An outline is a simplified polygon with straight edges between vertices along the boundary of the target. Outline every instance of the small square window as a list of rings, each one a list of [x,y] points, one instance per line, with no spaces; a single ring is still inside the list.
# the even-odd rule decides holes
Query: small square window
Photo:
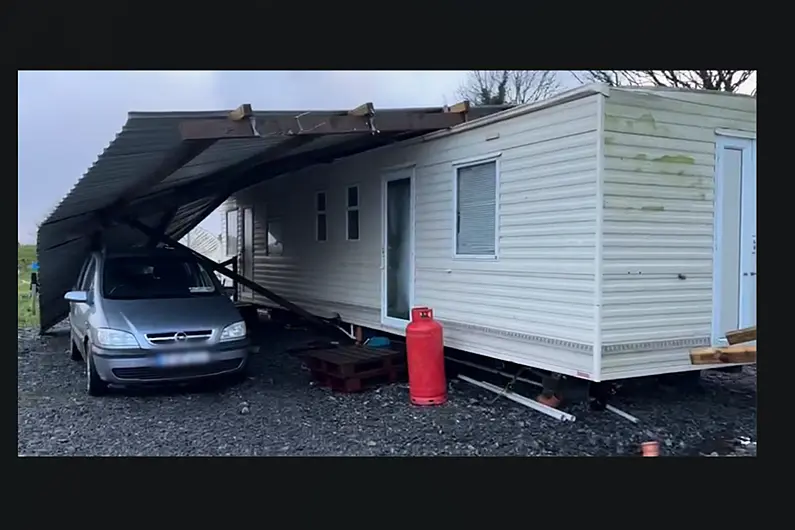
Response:
[[[349,210],[347,213],[347,240],[359,240],[359,210]]]
[[[316,231],[317,241],[327,241],[327,221],[326,214],[322,213],[317,215],[316,224]]]
[[[353,241],[359,240],[360,236],[359,202],[359,190],[358,186],[351,186],[347,188],[346,205],[346,240]]]
[[[348,187],[347,192],[347,207],[351,208],[359,206],[359,195],[357,186],[351,186],[353,187]]]
[[[317,192],[316,197],[316,222],[315,224],[316,240],[320,242],[327,240],[327,225],[326,202],[326,192]]]

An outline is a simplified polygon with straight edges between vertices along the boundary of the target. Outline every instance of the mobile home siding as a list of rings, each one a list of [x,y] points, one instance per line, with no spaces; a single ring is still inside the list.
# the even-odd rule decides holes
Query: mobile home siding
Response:
[[[756,131],[756,100],[728,95],[665,91],[655,93],[629,90],[612,89],[605,103],[604,131],[601,334],[603,343],[602,378],[609,379],[680,370],[689,367],[686,342],[707,341],[711,332],[715,196],[715,154],[716,128]]]
[[[597,96],[590,96],[448,136],[379,149],[276,179],[236,194],[238,206],[253,205],[259,235],[269,215],[283,220],[284,254],[279,257],[268,257],[259,245],[255,250],[255,280],[283,296],[321,314],[339,313],[344,321],[385,330],[381,323],[382,175],[387,168],[414,165],[415,227],[414,305],[430,305],[445,326],[446,345],[563,373],[591,373],[594,336],[597,154]],[[499,153],[497,259],[454,258],[454,164],[459,161]],[[360,196],[360,241],[345,241],[346,186],[358,184]],[[327,192],[328,241],[315,242],[315,199],[317,191]]]

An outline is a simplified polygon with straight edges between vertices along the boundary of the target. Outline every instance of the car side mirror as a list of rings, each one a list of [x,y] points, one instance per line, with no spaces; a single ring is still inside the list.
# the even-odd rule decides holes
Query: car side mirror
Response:
[[[88,291],[69,291],[64,295],[64,299],[69,302],[76,303],[83,303],[90,304],[90,299]]]

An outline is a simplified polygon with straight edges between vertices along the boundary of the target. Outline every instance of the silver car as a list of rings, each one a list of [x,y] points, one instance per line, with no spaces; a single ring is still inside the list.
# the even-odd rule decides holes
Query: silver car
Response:
[[[85,359],[87,393],[93,396],[105,394],[110,384],[125,385],[159,382],[176,382],[223,375],[243,375],[251,348],[245,323],[233,302],[226,296],[216,276],[194,258],[182,252],[168,249],[142,249],[121,253],[95,252],[86,260],[74,291],[66,292],[65,299],[70,302],[71,356],[74,360]]]

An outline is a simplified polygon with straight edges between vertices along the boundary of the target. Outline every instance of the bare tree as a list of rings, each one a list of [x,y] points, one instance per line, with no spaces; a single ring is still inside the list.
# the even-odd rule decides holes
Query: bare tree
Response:
[[[755,74],[756,70],[588,70],[581,72],[571,71],[575,78],[582,83],[589,82],[599,82],[614,86],[663,86],[679,88],[735,92]]]
[[[458,90],[458,95],[477,105],[489,105],[518,104],[532,102],[547,98],[562,89],[555,71],[521,71],[499,70],[497,71],[470,71],[466,80]]]

